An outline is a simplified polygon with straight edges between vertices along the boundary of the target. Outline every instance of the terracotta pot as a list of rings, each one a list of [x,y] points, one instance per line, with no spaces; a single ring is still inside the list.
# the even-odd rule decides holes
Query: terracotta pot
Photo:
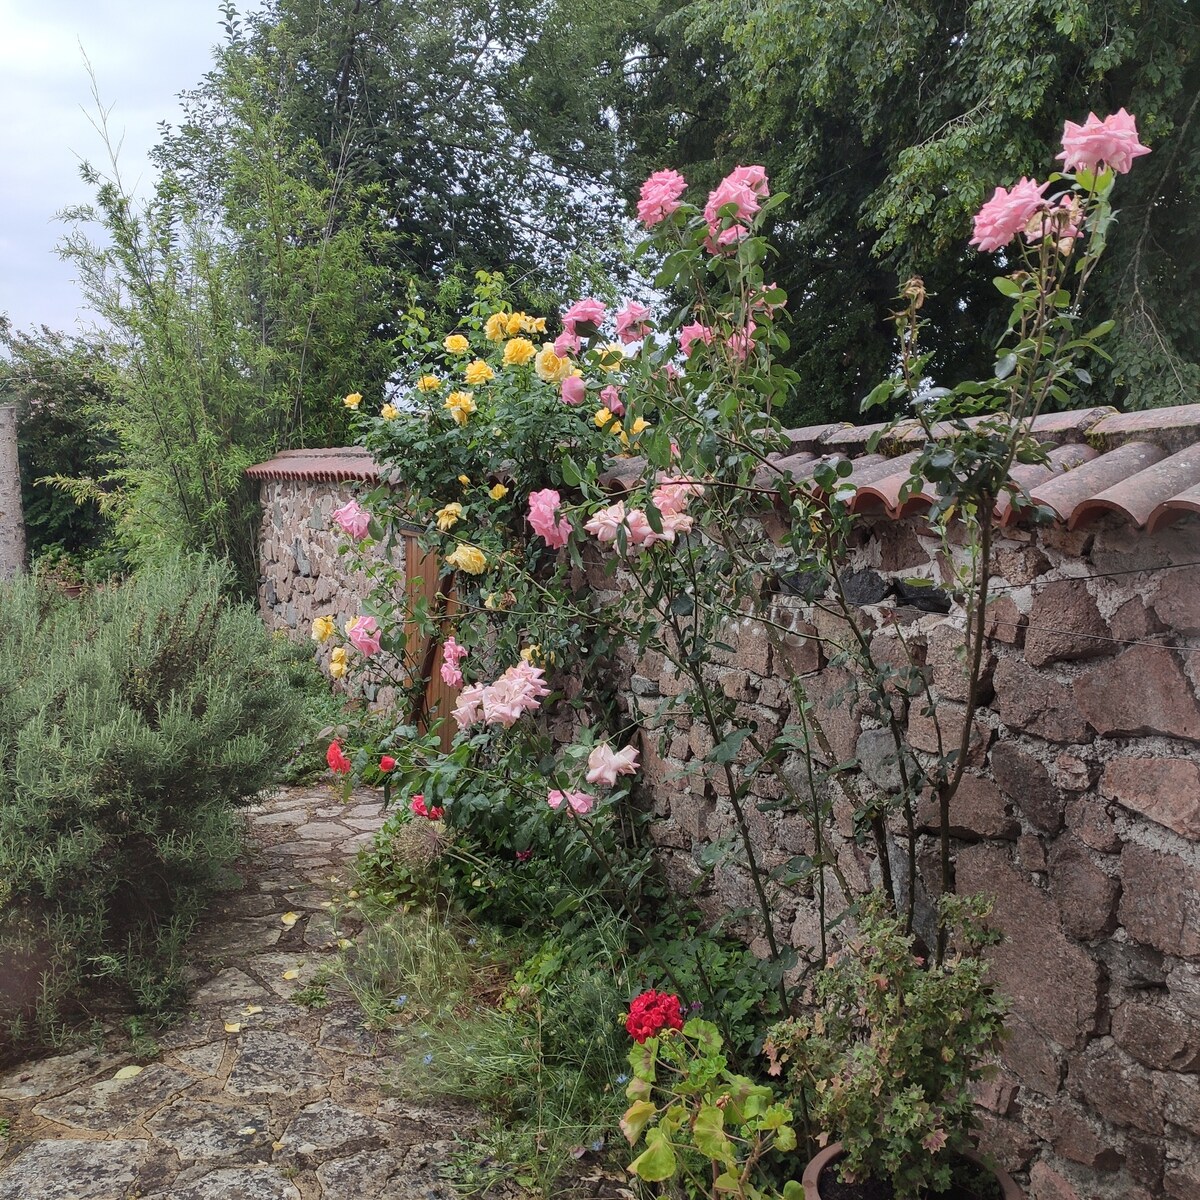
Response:
[[[844,1153],[841,1142],[835,1142],[816,1155],[808,1164],[802,1176],[805,1200],[822,1200],[818,1185],[822,1171]],[[962,1151],[961,1157],[990,1171],[995,1177],[1000,1186],[1003,1200],[1023,1200],[1023,1194],[1013,1179],[1001,1169],[987,1167],[982,1158],[972,1150]]]

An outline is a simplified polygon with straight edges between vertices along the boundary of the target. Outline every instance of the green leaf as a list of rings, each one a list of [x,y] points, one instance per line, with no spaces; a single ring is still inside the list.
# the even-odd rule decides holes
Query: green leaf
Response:
[[[643,1099],[632,1104],[627,1110],[619,1123],[621,1131],[631,1146],[638,1140],[650,1119],[657,1112],[656,1105]]]
[[[1003,295],[1009,298],[1018,298],[1021,294],[1021,287],[1013,280],[1006,277],[993,277],[993,283],[997,290]]]
[[[661,1130],[652,1129],[646,1134],[647,1150],[629,1165],[628,1170],[642,1180],[649,1182],[659,1182],[672,1178],[676,1169],[676,1155]]]
[[[1016,367],[1017,363],[1017,355],[1011,352],[1001,357],[995,364],[995,377],[1002,380],[1007,378],[1012,374]]]
[[[802,1183],[795,1180],[790,1180],[785,1183],[782,1195],[784,1200],[805,1200],[805,1191]]]
[[[724,1111],[713,1104],[705,1104],[700,1108],[693,1125],[693,1136],[695,1144],[700,1151],[708,1157],[733,1168],[735,1161],[730,1140],[724,1131]]]
[[[562,475],[565,484],[572,487],[579,486],[582,480],[582,474],[579,468],[570,455],[564,455],[562,462]]]
[[[740,751],[742,743],[751,731],[747,728],[732,731],[722,740],[707,757],[709,761],[720,764],[724,764],[734,761]]]

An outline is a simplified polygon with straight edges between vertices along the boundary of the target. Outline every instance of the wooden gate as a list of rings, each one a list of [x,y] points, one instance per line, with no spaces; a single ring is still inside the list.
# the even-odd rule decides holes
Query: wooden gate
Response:
[[[448,751],[456,730],[451,713],[457,702],[458,689],[446,685],[440,676],[442,635],[423,636],[415,623],[410,621],[405,628],[407,650],[404,667],[411,677],[425,676],[426,684],[422,702],[418,707],[418,728],[424,731],[440,720],[440,737],[442,749]],[[454,596],[439,601],[439,588],[448,586],[448,576],[443,575],[437,556],[421,549],[415,532],[404,531],[403,535],[405,561],[410,603],[423,599],[429,613],[443,611],[445,620],[454,615]]]

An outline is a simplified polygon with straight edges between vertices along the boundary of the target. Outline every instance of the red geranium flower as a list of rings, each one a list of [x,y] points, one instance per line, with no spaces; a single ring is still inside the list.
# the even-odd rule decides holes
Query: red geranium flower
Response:
[[[639,995],[632,1001],[626,1023],[626,1030],[639,1045],[666,1028],[682,1030],[684,1024],[680,999],[676,994],[659,993],[652,989]]]

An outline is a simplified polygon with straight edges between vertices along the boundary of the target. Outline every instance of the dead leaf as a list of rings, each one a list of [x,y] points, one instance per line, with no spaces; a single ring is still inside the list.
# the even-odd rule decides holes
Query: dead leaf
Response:
[[[224,1025],[224,1031],[228,1033],[237,1033],[241,1031],[241,1024],[238,1022],[226,1022]]]
[[[142,1072],[143,1067],[138,1065],[129,1065],[118,1070],[113,1078],[117,1080],[121,1080],[135,1077]]]
[[[283,914],[280,919],[282,924],[287,928],[294,926],[300,918],[300,914],[294,911],[290,911]]]

